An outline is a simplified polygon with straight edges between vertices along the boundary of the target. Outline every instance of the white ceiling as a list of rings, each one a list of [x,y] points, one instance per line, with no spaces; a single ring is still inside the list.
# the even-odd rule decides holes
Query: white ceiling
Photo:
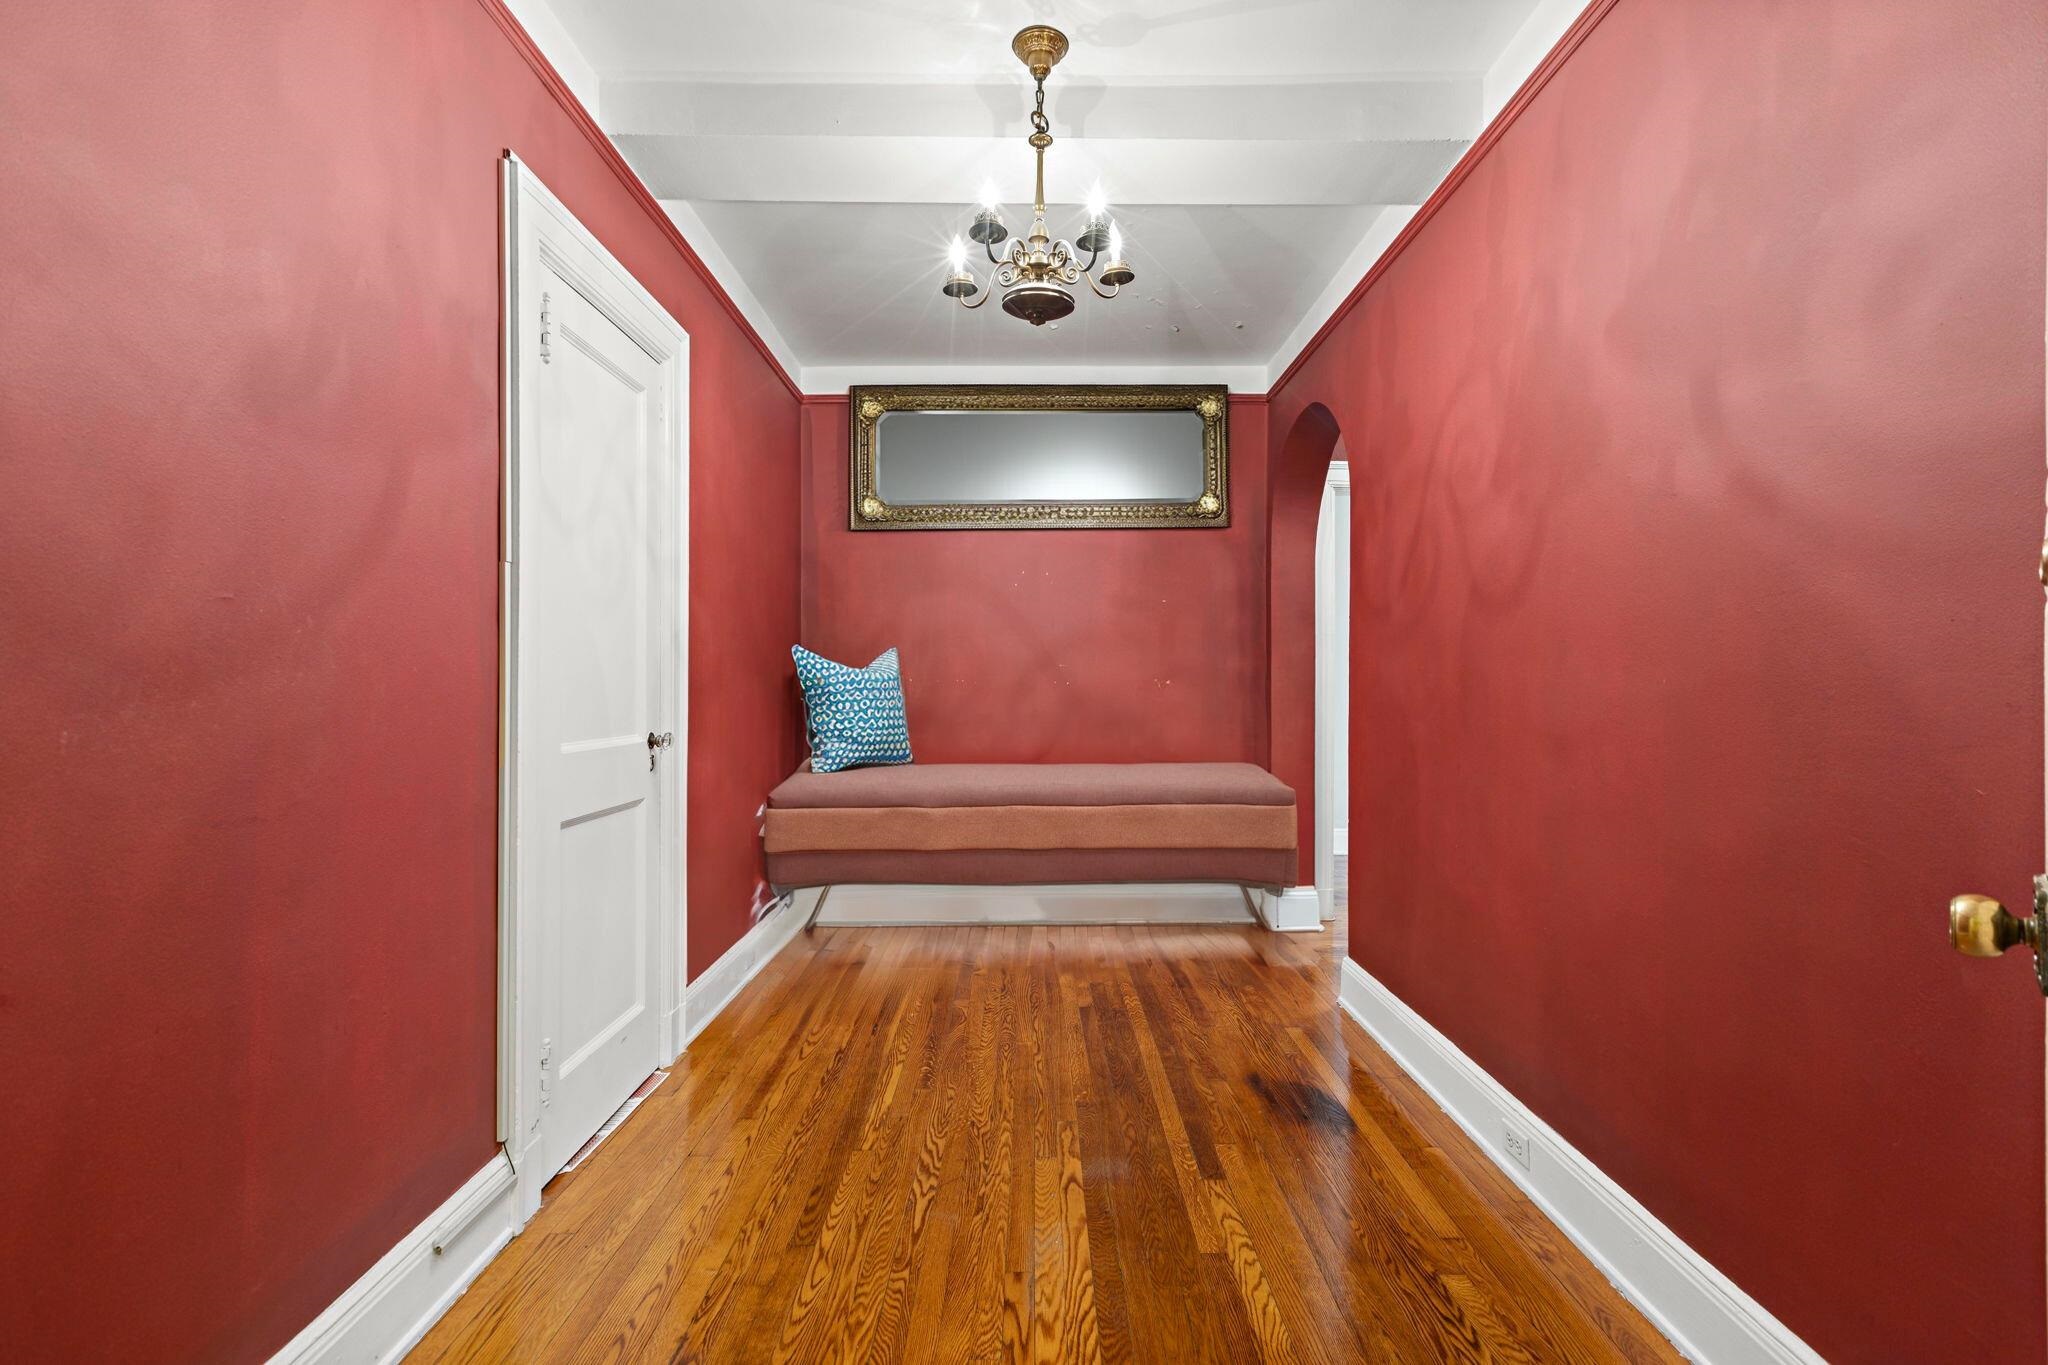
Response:
[[[1358,208],[1141,206],[1121,214],[1138,280],[1111,302],[1087,296],[1066,320],[1037,329],[999,313],[999,301],[970,312],[939,293],[941,246],[957,227],[951,209],[927,204],[854,205],[854,219],[873,250],[865,270],[845,272],[828,260],[798,273],[794,290],[756,284],[786,341],[807,365],[858,365],[889,357],[969,364],[1148,363],[1243,363],[1267,358],[1282,343],[1289,324],[1313,303],[1331,268],[1363,234],[1377,210]],[[834,241],[848,217],[844,204],[726,203],[696,205],[704,221],[748,281],[771,281],[786,261],[816,256],[821,240]],[[804,287],[831,288],[829,307],[805,302]]]
[[[1533,0],[1130,0],[1110,5],[1081,0],[747,0],[719,5],[690,0],[554,0],[554,6],[588,60],[605,76],[625,72],[785,78],[793,74],[841,78],[1022,75],[1007,46],[1014,32],[1029,23],[1051,23],[1069,34],[1074,49],[1058,70],[1062,75],[1162,79],[1181,85],[1191,77],[1341,75],[1485,70],[1533,7]]]
[[[1574,0],[989,0],[514,0],[514,10],[807,390],[858,380],[943,377],[946,367],[1063,367],[1107,374],[1204,372],[1246,387],[1293,357],[1279,353],[1341,298],[1367,264],[1358,247],[1422,201],[1581,7]],[[1047,84],[1049,221],[1056,235],[1076,235],[1090,187],[1107,191],[1139,278],[1112,302],[1088,295],[1058,328],[1035,329],[992,306],[969,313],[939,294],[945,242],[965,228],[984,181],[999,190],[1013,233],[1028,225],[1032,159],[1025,141],[1031,82],[1007,48],[1012,33],[1031,21],[1061,26],[1074,46]]]

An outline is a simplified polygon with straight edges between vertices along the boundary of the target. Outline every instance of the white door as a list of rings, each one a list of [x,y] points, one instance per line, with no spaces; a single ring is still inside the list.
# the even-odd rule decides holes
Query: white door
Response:
[[[1348,856],[1348,745],[1351,510],[1347,462],[1338,459],[1330,465],[1319,513],[1316,544],[1316,661],[1315,880],[1322,919],[1330,920],[1335,912],[1336,860]]]
[[[516,440],[508,581],[516,657],[517,952],[514,1091],[527,1090],[519,1162],[522,1185],[546,1181],[673,1051],[672,1001],[680,1000],[680,908],[676,877],[681,831],[679,720],[681,399],[686,379],[679,330],[530,177],[513,174],[518,193],[513,338]]]

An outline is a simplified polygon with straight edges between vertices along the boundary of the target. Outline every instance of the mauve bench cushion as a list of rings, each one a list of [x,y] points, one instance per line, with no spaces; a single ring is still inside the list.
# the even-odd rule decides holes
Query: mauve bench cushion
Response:
[[[769,855],[770,881],[785,888],[874,884],[935,885],[1086,885],[1128,883],[1229,884],[1259,887],[1284,887],[1294,881],[1296,853],[1292,850],[1248,849],[1158,850],[1138,849],[891,851],[887,850],[794,852]]]
[[[1134,763],[1130,764],[922,764],[861,768],[826,774],[800,771],[782,783],[769,796],[769,809],[876,807],[1054,806],[1188,804],[1294,806],[1293,790],[1259,766],[1247,763]]]
[[[764,840],[767,853],[828,850],[906,850],[1128,848],[1294,848],[1296,815],[1290,806],[1189,803],[1159,803],[1140,805],[891,806],[887,807],[775,808],[766,824]]]
[[[1278,886],[1291,880],[1295,864],[1296,820],[1293,791],[1257,765],[1240,763],[1139,764],[918,764],[793,775],[771,794],[764,833],[769,879],[787,887],[848,883],[1023,884],[1122,882],[1215,882]]]

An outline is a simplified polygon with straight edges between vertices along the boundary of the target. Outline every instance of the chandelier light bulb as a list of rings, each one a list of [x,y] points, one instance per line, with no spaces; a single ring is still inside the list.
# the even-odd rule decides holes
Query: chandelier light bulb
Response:
[[[985,179],[980,192],[980,205],[991,213],[1000,208],[1000,196],[993,179]]]
[[[1102,219],[1107,211],[1107,199],[1099,182],[1090,190],[1086,203],[1086,211],[1090,222]]]
[[[956,275],[964,272],[967,255],[966,245],[961,237],[955,233],[948,248],[948,257],[952,270]]]

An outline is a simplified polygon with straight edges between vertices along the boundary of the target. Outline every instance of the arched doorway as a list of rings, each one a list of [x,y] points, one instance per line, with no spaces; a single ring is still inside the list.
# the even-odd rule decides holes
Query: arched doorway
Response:
[[[1318,863],[1316,595],[1317,532],[1330,466],[1341,445],[1341,432],[1333,415],[1321,404],[1312,404],[1294,421],[1273,460],[1268,507],[1268,641],[1269,767],[1296,791],[1299,817],[1297,883],[1284,897],[1276,924],[1298,928],[1315,927],[1323,919],[1323,904],[1314,881]]]

